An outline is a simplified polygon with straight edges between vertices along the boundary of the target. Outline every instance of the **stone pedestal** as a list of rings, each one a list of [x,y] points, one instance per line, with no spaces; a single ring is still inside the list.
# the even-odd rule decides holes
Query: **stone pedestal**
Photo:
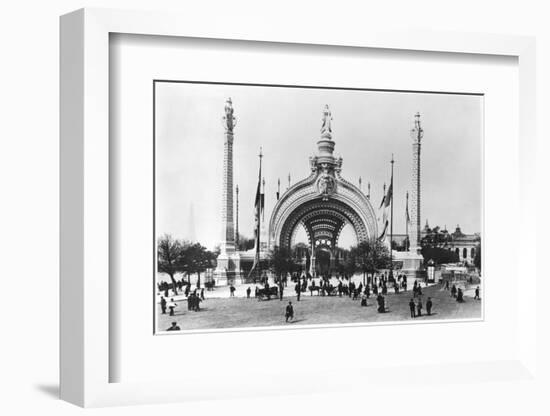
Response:
[[[423,260],[424,260],[422,255],[415,252],[401,252],[393,251],[393,257],[395,261],[402,262],[403,266],[399,273],[405,274],[409,283],[412,284],[415,279],[424,279]]]
[[[217,259],[217,267],[214,272],[214,278],[217,286],[221,286],[225,285],[241,283],[242,281],[242,276],[240,264],[240,257],[239,253],[235,253],[229,254],[225,253],[221,253]]]

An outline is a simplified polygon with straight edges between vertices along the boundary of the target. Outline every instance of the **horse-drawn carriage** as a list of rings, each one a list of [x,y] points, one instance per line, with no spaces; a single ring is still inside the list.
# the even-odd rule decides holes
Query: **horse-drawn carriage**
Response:
[[[318,296],[333,296],[337,294],[338,293],[337,289],[338,288],[330,283],[322,286],[312,285],[310,285],[308,289],[309,289],[311,296],[313,296],[313,292],[316,292]]]
[[[279,293],[279,290],[277,286],[270,286],[272,287],[258,289],[256,292],[256,297],[260,300],[269,300],[272,298],[277,298]]]

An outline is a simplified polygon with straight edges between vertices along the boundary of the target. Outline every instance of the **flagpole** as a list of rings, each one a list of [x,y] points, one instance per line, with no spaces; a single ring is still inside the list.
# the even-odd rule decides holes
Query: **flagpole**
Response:
[[[261,212],[261,195],[257,210],[260,210],[257,213],[258,222],[257,225],[257,242],[256,255],[258,260],[257,264],[258,268],[258,277],[261,282],[261,266],[260,247],[261,241],[260,243],[260,238],[261,232],[260,234],[261,226],[260,218]],[[259,160],[259,173],[258,182],[260,185],[262,166],[262,157],[263,159],[262,147],[260,147]]]
[[[392,153],[391,166],[391,182],[390,186],[392,191],[391,199],[390,204],[391,202],[390,221],[390,278],[393,279],[393,260],[392,256],[393,256],[392,252],[393,230],[393,200],[394,200],[393,196],[394,190],[393,181],[394,159],[393,155]]]

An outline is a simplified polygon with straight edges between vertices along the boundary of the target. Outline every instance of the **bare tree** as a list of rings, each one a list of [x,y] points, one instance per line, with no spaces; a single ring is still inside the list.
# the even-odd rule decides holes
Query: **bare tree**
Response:
[[[163,272],[169,275],[172,283],[175,295],[177,295],[177,284],[175,278],[175,274],[181,269],[182,265],[183,246],[181,242],[175,239],[169,234],[165,234],[158,239],[157,251],[158,253],[158,259],[157,264],[159,272]]]

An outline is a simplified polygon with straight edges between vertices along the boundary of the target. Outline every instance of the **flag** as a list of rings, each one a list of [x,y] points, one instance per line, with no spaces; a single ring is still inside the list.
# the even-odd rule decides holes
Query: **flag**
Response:
[[[381,241],[385,238],[389,223],[390,222],[386,219],[385,221],[383,230],[381,234],[378,238],[379,241]]]
[[[254,211],[255,221],[254,219],[255,247],[255,256],[253,264],[248,276],[250,277],[258,265],[260,261],[260,219],[262,214],[264,202],[264,195],[261,191],[261,156],[260,159],[260,164],[259,171],[258,182],[255,200]]]
[[[393,193],[393,176],[391,179],[390,185],[388,189],[387,193],[383,200],[384,203],[386,208],[392,203]]]
[[[381,202],[379,209],[381,209],[385,204],[386,195],[384,195]]]

